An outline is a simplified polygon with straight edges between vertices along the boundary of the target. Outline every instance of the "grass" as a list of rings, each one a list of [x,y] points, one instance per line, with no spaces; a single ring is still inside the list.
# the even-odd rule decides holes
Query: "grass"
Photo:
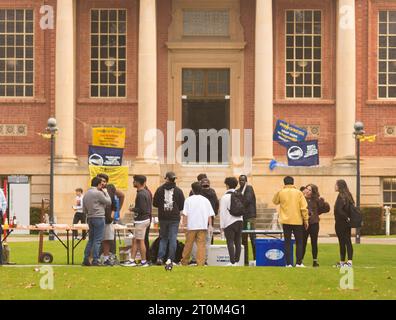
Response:
[[[31,266],[21,267],[26,264],[36,264],[38,243],[34,242],[9,243],[11,251],[11,261],[16,262],[19,267],[0,267],[2,282],[1,299],[125,299],[157,299],[161,300],[176,299],[190,300],[235,299],[341,299],[396,299],[396,247],[381,245],[355,245],[354,274],[354,290],[340,290],[341,271],[332,267],[338,256],[338,246],[333,244],[322,244],[319,248],[320,268],[292,269],[273,267],[237,267],[233,268],[221,267],[175,267],[172,272],[165,272],[163,267],[137,268],[111,267],[99,267],[64,266],[54,267],[54,290],[42,290],[39,285],[42,275]],[[54,254],[54,264],[66,264],[65,250],[59,243],[45,241],[44,250]],[[76,251],[76,263],[81,263],[84,244]],[[308,267],[313,263],[308,247],[308,251],[305,262]]]

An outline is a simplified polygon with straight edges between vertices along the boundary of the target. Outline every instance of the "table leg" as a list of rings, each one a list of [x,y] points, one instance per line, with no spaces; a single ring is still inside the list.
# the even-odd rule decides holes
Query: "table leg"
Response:
[[[67,253],[67,262],[68,266],[70,264],[69,261],[69,253],[70,255],[69,248],[70,250],[69,241],[69,232],[71,231],[67,230],[66,229],[67,237],[67,249],[66,247]]]
[[[247,236],[247,240],[245,245],[244,246],[245,253],[244,256],[244,265],[247,266],[249,265],[249,251],[248,246],[249,248],[249,241],[248,243],[249,238],[249,234],[245,233],[246,234],[242,234]]]
[[[72,248],[71,246],[72,254],[72,265],[74,265],[74,237],[72,233]]]

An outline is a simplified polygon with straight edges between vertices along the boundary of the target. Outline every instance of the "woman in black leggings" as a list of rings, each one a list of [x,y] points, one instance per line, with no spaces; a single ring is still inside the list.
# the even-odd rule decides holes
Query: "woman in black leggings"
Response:
[[[350,205],[354,205],[354,201],[352,196],[345,181],[346,180],[337,180],[335,188],[335,191],[339,193],[335,203],[334,211],[335,219],[335,230],[339,241],[340,253],[340,262],[335,265],[338,267],[347,266],[352,267],[353,249],[351,239],[350,214]],[[345,260],[347,252],[348,257],[348,261]]]
[[[330,211],[330,207],[328,203],[322,198],[320,196],[317,185],[312,184],[308,184],[303,191],[303,192],[308,204],[309,218],[309,226],[306,231],[304,227],[303,242],[303,259],[305,254],[308,237],[310,236],[311,240],[312,251],[313,261],[313,267],[320,267],[317,260],[318,254],[318,246],[319,224],[320,219],[319,215]]]

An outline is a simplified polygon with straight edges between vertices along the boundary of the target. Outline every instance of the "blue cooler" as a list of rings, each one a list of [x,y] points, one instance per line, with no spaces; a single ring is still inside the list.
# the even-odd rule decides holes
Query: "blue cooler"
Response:
[[[286,266],[286,261],[284,251],[284,240],[276,239],[256,239],[256,266]],[[291,243],[290,260],[293,265],[294,246],[295,240],[292,240]]]

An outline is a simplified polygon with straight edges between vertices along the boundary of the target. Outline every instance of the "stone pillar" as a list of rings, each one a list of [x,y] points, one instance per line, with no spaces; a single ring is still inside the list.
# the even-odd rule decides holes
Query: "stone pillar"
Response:
[[[56,146],[55,150],[56,158],[56,162],[61,163],[76,163],[75,146],[75,52],[75,4],[74,0],[57,0],[56,27],[56,47],[55,92],[55,116],[59,130],[56,139]]]
[[[355,155],[355,141],[353,137],[354,125],[356,118],[356,47],[355,24],[355,0],[338,0],[337,16],[336,71],[336,154],[334,162],[340,164],[354,163],[356,158]]]
[[[156,143],[157,140],[154,131],[157,127],[157,51],[156,28],[156,0],[140,0],[139,33],[138,74],[138,154],[137,161],[142,162],[153,163],[158,162]],[[145,140],[145,136],[149,130],[152,132],[150,141]]]
[[[256,163],[267,162],[273,158],[273,37],[272,0],[257,0],[256,3],[255,62],[255,106],[254,151],[254,156],[253,161]]]

